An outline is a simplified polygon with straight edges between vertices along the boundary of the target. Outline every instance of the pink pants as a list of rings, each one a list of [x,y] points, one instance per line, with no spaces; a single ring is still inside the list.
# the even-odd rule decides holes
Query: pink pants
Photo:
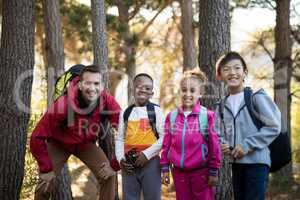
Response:
[[[176,195],[176,199],[179,200],[214,200],[214,191],[213,187],[208,185],[208,169],[201,169],[190,171],[183,171],[179,169],[174,168],[173,171],[173,178],[175,187]]]

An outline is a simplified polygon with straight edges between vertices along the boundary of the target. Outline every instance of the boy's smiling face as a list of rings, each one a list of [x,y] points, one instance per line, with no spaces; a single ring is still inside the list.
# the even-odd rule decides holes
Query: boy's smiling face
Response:
[[[222,79],[228,87],[230,91],[230,93],[237,93],[243,90],[244,82],[244,80],[247,74],[247,70],[245,70],[240,60],[238,59],[233,59],[225,64],[221,69],[221,77]]]
[[[135,102],[136,106],[144,106],[154,94],[153,89],[153,83],[151,79],[145,76],[138,76],[134,82],[134,94]]]

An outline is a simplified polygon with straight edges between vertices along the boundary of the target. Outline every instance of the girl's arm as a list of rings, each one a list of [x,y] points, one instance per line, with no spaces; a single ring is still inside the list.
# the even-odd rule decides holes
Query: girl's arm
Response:
[[[167,116],[164,127],[165,134],[164,135],[162,147],[161,160],[160,159],[161,168],[162,172],[168,172],[169,170],[169,154],[168,156],[170,149],[172,137],[170,130],[170,112]]]
[[[210,176],[217,176],[218,174],[218,170],[220,169],[221,165],[221,155],[219,139],[217,134],[214,129],[214,124],[215,126],[214,119],[214,114],[212,111],[208,111],[208,132],[209,136],[208,143],[209,148],[208,153],[208,162],[209,172]]]

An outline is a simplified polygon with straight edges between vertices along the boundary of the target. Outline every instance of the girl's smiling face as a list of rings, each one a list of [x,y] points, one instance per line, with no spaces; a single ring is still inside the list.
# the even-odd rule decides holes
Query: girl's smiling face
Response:
[[[233,94],[238,93],[242,91],[244,87],[244,80],[247,74],[247,71],[240,60],[238,59],[235,59],[231,60],[222,66],[220,71],[221,77],[221,78],[225,83],[228,87],[230,94]]]
[[[180,88],[181,101],[183,106],[183,109],[186,110],[191,111],[196,103],[197,103],[201,95],[201,85],[200,80],[198,80],[195,78],[186,78],[181,81]]]

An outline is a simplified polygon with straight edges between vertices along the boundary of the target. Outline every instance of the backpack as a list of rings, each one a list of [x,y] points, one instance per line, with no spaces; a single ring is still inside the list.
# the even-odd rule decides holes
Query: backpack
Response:
[[[85,66],[81,64],[78,64],[73,66],[65,72],[60,76],[57,79],[55,83],[54,93],[52,98],[55,100],[59,97],[65,94],[67,90],[69,83],[69,82],[79,75],[81,71]]]
[[[283,132],[282,128],[281,131],[279,135],[272,141],[268,147],[270,151],[271,164],[270,171],[271,172],[275,172],[279,170],[286,165],[291,161],[292,154],[291,153],[291,147],[289,138],[287,132]],[[253,122],[258,129],[259,130],[264,125],[262,121],[261,121],[256,117],[255,112],[255,106],[253,102],[252,96],[253,92],[251,88],[250,87],[246,87],[244,91],[244,93],[245,103]]]
[[[208,142],[208,124],[207,109],[203,106],[201,106],[200,113],[198,115],[199,129],[201,133],[207,142]],[[175,125],[175,121],[177,117],[178,113],[178,109],[176,109],[172,111],[170,115],[170,131],[172,135],[174,132]]]
[[[286,165],[291,161],[291,150],[290,141],[287,132],[284,132],[281,130],[280,134],[270,143],[268,147],[270,152],[271,165],[269,171],[271,172],[275,172],[279,170]],[[244,91],[244,95],[245,103],[251,118],[258,130],[265,125],[256,117],[255,112],[255,106],[253,103],[253,95],[252,97],[253,92],[251,88],[249,87],[245,87]],[[221,100],[219,104],[219,112],[222,123],[225,124],[224,119],[224,101]]]
[[[159,135],[157,131],[156,125],[156,121],[155,106],[159,106],[159,105],[149,102],[146,105],[147,112],[149,121],[151,128],[154,133],[156,138],[159,139]],[[129,117],[132,111],[135,106],[134,104],[133,104],[126,108],[126,109],[123,114],[123,118],[125,126],[125,131],[127,126]],[[124,135],[125,137],[125,134]]]

